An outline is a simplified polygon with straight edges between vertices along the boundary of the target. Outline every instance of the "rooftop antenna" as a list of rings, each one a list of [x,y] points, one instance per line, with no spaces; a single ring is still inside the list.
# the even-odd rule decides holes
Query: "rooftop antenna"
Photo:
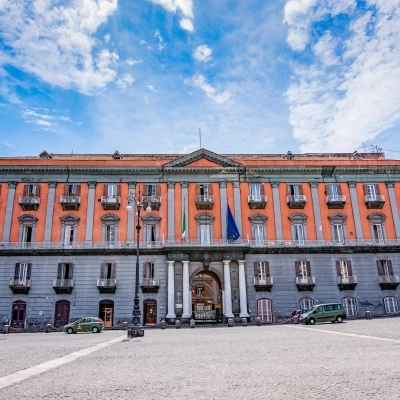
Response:
[[[200,150],[202,148],[201,141],[201,128],[199,128],[199,132],[200,146]]]

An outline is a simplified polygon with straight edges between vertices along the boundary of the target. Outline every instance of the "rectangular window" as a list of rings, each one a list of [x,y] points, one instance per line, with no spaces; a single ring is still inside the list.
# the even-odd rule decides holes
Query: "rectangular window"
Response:
[[[112,197],[117,196],[117,185],[115,184],[108,184],[108,194],[107,192],[108,197]]]
[[[58,279],[72,279],[73,275],[73,268],[71,263],[61,263],[59,264],[58,275]]]
[[[349,317],[353,317],[357,316],[357,311],[356,302],[355,298],[348,297],[342,299],[342,304],[347,316]]]
[[[253,184],[251,184],[250,187],[250,195],[253,196],[253,200],[261,200],[261,185]]]
[[[376,199],[376,188],[375,184],[367,184],[367,195],[372,199]]]
[[[28,263],[20,263],[18,278],[18,279],[21,283],[26,282],[27,278],[28,268]]]
[[[328,195],[332,196],[332,200],[335,199],[337,199],[339,195],[339,189],[338,185],[329,185],[328,188]]]
[[[299,269],[298,274],[299,272],[299,276],[301,279],[305,279],[308,278],[308,274],[307,263],[306,261],[299,261]]]
[[[265,239],[264,226],[259,224],[255,224],[253,228],[254,228],[254,240],[256,245],[263,245]]]
[[[26,196],[38,196],[39,194],[39,185],[33,184],[27,184],[24,186],[24,190],[23,195]]]
[[[114,225],[107,225],[106,228],[106,242],[110,243],[114,243],[116,239],[115,237],[115,233],[116,229]]]
[[[202,245],[210,245],[210,225],[200,225],[200,241]]]
[[[70,245],[74,243],[74,226],[67,225],[65,226],[64,239],[64,245]]]
[[[372,224],[373,238],[374,240],[380,244],[383,244],[384,242],[382,225],[380,224]]]
[[[200,195],[204,196],[205,199],[208,198],[209,194],[209,185],[207,184],[201,184],[199,185]]]
[[[340,266],[340,273],[342,278],[344,279],[348,279],[349,277],[349,273],[347,263],[345,260],[342,260],[339,262]]]
[[[398,302],[396,297],[385,297],[384,299],[384,303],[385,311],[387,314],[394,313],[398,312]]]
[[[22,241],[25,243],[31,243],[32,241],[32,233],[33,231],[32,226],[24,226],[23,229],[23,234]]]
[[[304,228],[303,224],[294,224],[294,239],[297,243],[302,244],[304,244]]]
[[[387,260],[381,260],[382,269],[383,273],[384,276],[389,277],[392,275],[392,268],[390,268],[390,267]]]
[[[342,224],[334,224],[333,227],[334,238],[335,242],[339,244],[343,244],[344,243],[343,226]]]
[[[258,271],[258,278],[261,280],[265,280],[268,276],[269,278],[268,273],[266,265],[264,261],[259,261],[258,263],[257,261]]]
[[[152,247],[151,246],[156,240],[156,226],[152,225],[146,225],[146,243],[148,247]]]
[[[313,307],[314,303],[314,300],[311,298],[303,298],[301,299],[300,300],[300,309],[303,310],[307,310]]]

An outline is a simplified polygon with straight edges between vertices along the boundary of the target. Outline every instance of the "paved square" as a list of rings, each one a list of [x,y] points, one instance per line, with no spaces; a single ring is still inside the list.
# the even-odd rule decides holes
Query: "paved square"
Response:
[[[85,334],[69,335],[61,333],[12,334],[0,336],[1,363],[0,368],[0,399],[154,399],[339,399],[400,399],[400,318],[348,321],[342,324],[321,324],[313,326],[287,325],[182,329],[147,329],[144,338],[127,341],[124,331],[107,331],[100,334]],[[24,379],[16,383],[9,384],[16,377]]]

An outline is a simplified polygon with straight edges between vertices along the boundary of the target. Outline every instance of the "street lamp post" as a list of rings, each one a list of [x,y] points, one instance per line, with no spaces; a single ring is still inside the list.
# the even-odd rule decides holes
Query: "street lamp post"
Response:
[[[135,292],[133,312],[132,317],[132,321],[129,327],[128,332],[128,338],[140,337],[144,337],[144,330],[141,324],[140,297],[139,299],[139,243],[141,226],[140,223],[140,216],[141,210],[145,205],[141,202],[140,189],[139,187],[138,197],[135,197],[134,193],[130,191],[128,198],[128,202],[127,209],[128,211],[132,210],[132,202],[136,205],[137,210],[136,219],[137,217],[136,230],[137,234],[136,241],[136,258],[135,281]],[[150,203],[149,202],[145,211],[151,211]]]

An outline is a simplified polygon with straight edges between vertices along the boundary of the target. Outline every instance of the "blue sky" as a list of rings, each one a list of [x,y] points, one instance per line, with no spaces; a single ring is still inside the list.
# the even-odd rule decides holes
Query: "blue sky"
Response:
[[[384,149],[388,158],[399,158],[400,146],[397,141],[400,124],[400,0],[108,0],[0,0],[0,156],[38,155],[42,150],[57,153],[150,153],[188,153],[199,148],[199,127],[202,133],[202,147],[221,153],[350,152],[376,145]]]

